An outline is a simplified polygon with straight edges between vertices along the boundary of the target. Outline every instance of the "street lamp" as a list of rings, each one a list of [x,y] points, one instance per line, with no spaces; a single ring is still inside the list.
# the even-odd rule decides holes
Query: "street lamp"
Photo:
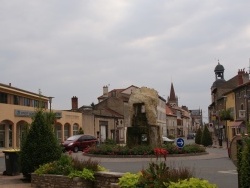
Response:
[[[49,107],[50,111],[51,113],[51,107],[52,99],[55,97],[48,97],[49,101],[50,109]]]

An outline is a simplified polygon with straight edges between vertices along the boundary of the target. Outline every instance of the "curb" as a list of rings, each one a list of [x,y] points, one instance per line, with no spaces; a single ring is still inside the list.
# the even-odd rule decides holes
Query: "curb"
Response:
[[[101,158],[129,158],[127,159],[132,158],[158,158],[154,155],[99,155],[83,153],[84,156],[94,157]],[[207,152],[202,152],[198,153],[194,153],[178,154],[168,154],[167,157],[177,157],[192,156],[196,156],[210,154]]]

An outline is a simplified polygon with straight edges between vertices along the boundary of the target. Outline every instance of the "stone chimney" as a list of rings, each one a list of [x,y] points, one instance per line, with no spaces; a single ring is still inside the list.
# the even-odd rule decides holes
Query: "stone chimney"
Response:
[[[72,111],[77,111],[78,109],[78,98],[75,96],[73,96],[72,99]]]
[[[103,86],[103,97],[108,97],[108,86]]]

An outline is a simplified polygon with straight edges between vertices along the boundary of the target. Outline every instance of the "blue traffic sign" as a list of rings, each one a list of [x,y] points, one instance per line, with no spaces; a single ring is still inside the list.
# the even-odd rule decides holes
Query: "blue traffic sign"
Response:
[[[176,142],[176,143],[179,148],[183,148],[184,146],[184,139],[180,138],[178,138]]]

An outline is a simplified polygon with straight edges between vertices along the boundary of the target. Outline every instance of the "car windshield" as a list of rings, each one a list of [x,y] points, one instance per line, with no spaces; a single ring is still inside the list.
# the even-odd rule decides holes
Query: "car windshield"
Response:
[[[70,137],[66,140],[68,141],[72,141],[77,139],[82,135],[75,135]]]

